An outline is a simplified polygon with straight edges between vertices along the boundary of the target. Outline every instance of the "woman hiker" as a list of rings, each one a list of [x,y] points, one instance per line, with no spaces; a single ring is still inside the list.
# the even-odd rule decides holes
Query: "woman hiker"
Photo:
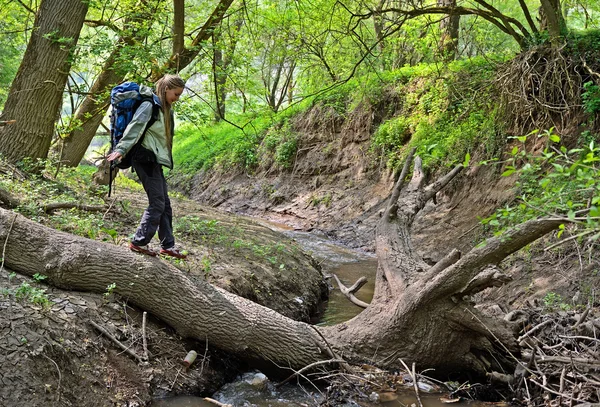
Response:
[[[146,192],[149,203],[143,214],[140,224],[130,244],[132,251],[154,256],[159,254],[147,246],[157,231],[160,241],[160,254],[182,259],[186,258],[185,254],[176,249],[172,226],[172,211],[165,178],[163,174],[163,167],[173,168],[173,162],[171,153],[174,127],[173,116],[171,109],[172,104],[176,102],[184,91],[185,83],[179,76],[167,74],[156,82],[155,86],[156,94],[160,102],[158,118],[147,130],[141,144],[132,152],[132,166],[139,178]],[[145,100],[137,109],[122,138],[107,158],[109,162],[120,159],[128,153],[136,145],[152,116],[153,108],[153,103]],[[153,97],[152,91],[148,86],[140,85],[140,94]]]

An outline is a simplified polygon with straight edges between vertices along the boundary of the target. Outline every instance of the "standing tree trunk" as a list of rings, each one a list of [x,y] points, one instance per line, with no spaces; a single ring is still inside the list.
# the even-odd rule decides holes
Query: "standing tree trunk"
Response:
[[[192,280],[187,275],[160,259],[137,255],[124,248],[59,232],[28,220],[13,212],[0,209],[0,242],[5,242],[4,264],[8,268],[29,275],[40,273],[47,275],[51,284],[63,288],[103,293],[109,284],[116,284],[114,291],[168,323],[183,336],[206,340],[224,350],[252,360],[259,360],[291,368],[300,368],[315,362],[343,357],[351,363],[369,363],[388,368],[401,368],[401,361],[435,369],[437,374],[450,371],[467,370],[482,373],[514,367],[506,352],[516,349],[515,336],[507,321],[482,317],[465,298],[505,279],[496,266],[505,257],[559,226],[562,220],[546,219],[530,221],[501,236],[489,239],[462,256],[454,249],[432,267],[418,257],[412,247],[410,229],[415,217],[428,201],[460,172],[462,165],[426,187],[418,158],[411,182],[402,189],[412,158],[410,154],[377,228],[376,241],[379,264],[374,298],[367,308],[352,320],[330,327],[316,327],[289,319],[271,310],[202,281]]]
[[[177,73],[180,70],[179,65],[179,55],[183,52],[184,48],[185,22],[185,0],[173,0],[173,40],[172,55],[176,61]]]
[[[383,54],[385,46],[383,36],[384,25],[383,20],[381,13],[382,8],[385,4],[386,0],[380,0],[378,4],[375,8],[375,12],[373,14],[373,23],[375,35],[376,39],[378,43],[378,50]]]
[[[553,45],[557,45],[560,43],[560,39],[565,33],[566,27],[564,18],[562,11],[560,0],[540,0],[541,4],[540,13],[540,31],[545,31],[547,30],[550,37],[550,40]]]
[[[40,158],[47,157],[63,98],[63,93],[72,61],[73,51],[77,43],[88,7],[88,2],[83,0],[43,0],[37,13],[32,34],[17,74],[13,82],[0,120],[16,120],[15,124],[0,128],[0,151],[8,160],[17,161],[25,157]]]
[[[458,50],[460,15],[451,13],[440,20],[440,32],[441,34],[439,44],[439,50],[444,60],[451,61],[457,57]],[[456,7],[456,0],[438,0],[438,6],[452,8]]]
[[[230,28],[228,23],[229,33],[229,42],[226,44],[224,33],[224,23],[217,31],[216,29],[213,35],[213,74],[216,105],[215,114],[215,121],[217,122],[225,118],[227,92],[226,85],[228,75],[228,71],[233,59],[238,39],[240,29],[243,23],[243,19],[238,18]]]
[[[225,118],[225,106],[226,92],[225,87],[227,76],[224,70],[223,51],[220,47],[216,37],[221,30],[215,30],[213,37],[213,56],[212,73],[213,77],[215,101],[214,118],[215,122],[219,122],[220,120]]]
[[[202,42],[209,40],[211,37],[215,28],[220,24],[229,8],[234,0],[220,0],[216,6],[212,13],[204,24],[200,29],[188,47],[184,47],[177,55],[172,55],[166,63],[160,66],[156,66],[151,75],[151,81],[155,81],[159,79],[163,76],[165,72],[169,72],[175,70],[180,71],[189,65],[196,57],[202,49]]]
[[[77,110],[75,114],[74,122],[79,124],[60,142],[60,158],[61,164],[70,167],[76,167],[80,163],[105,115],[110,103],[109,89],[124,80],[128,72],[119,66],[119,60],[125,47],[131,47],[143,41],[147,35],[149,27],[152,23],[155,12],[156,4],[144,0],[141,4],[141,9],[129,14],[124,23],[123,33],[117,41],[115,47],[104,63],[100,74],[96,79],[82,103]]]
[[[90,89],[89,93],[75,113],[75,123],[82,123],[75,128],[61,141],[60,154],[60,160],[63,165],[70,167],[76,167],[81,161],[107,111],[110,101],[110,96],[106,94],[108,89],[118,83],[124,80],[125,74],[117,70],[115,66],[115,60],[120,52],[121,46],[114,50],[106,61],[100,74]]]

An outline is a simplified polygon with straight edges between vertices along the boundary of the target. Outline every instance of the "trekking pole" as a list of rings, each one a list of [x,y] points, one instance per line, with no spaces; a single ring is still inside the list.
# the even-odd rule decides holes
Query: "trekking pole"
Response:
[[[112,187],[112,178],[113,166],[111,162],[109,165],[109,189],[108,196],[110,199]]]

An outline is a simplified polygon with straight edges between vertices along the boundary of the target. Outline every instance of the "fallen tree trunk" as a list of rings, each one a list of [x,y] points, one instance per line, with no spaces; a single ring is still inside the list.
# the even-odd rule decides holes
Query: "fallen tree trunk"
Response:
[[[352,363],[369,363],[388,368],[401,368],[401,361],[442,372],[471,370],[480,373],[515,366],[510,352],[518,348],[509,322],[482,316],[463,297],[495,284],[501,279],[493,267],[510,254],[557,227],[563,220],[543,219],[528,222],[498,238],[492,238],[463,255],[454,250],[432,267],[416,255],[411,245],[410,228],[416,215],[431,198],[461,171],[460,166],[432,184],[425,187],[419,159],[415,160],[413,178],[404,190],[403,186],[413,155],[407,161],[378,226],[376,238],[379,263],[374,298],[365,310],[352,320],[330,327],[314,327],[285,317],[267,308],[201,281],[195,280],[160,259],[137,255],[124,248],[52,230],[7,210],[0,210],[0,244],[4,245],[4,265],[26,275],[38,273],[49,276],[49,283],[65,289],[102,292],[111,284],[117,284],[113,291],[168,323],[183,336],[206,340],[222,349],[247,358],[298,369],[316,362],[342,357]]]

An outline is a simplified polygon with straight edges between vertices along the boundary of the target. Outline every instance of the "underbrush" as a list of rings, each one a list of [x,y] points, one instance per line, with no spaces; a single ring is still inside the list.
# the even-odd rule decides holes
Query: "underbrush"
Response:
[[[0,189],[5,193],[4,206],[8,207],[32,220],[52,228],[96,240],[110,241],[114,243],[124,241],[127,237],[118,231],[126,230],[125,221],[117,216],[108,216],[109,203],[106,199],[108,187],[96,185],[91,178],[97,167],[89,166],[80,166],[73,168],[64,167],[57,171],[55,163],[48,160],[39,160],[35,162],[26,161],[14,166],[6,163],[2,164],[3,171],[0,175]],[[121,174],[113,181],[113,188],[134,189],[142,188],[138,184]],[[120,210],[127,209],[127,201],[120,201]]]

